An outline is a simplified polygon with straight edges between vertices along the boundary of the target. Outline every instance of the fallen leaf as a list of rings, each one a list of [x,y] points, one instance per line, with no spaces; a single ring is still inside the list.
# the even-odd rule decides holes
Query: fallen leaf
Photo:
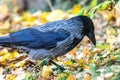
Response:
[[[52,73],[52,70],[50,66],[43,66],[42,74],[43,78],[49,78],[51,73]]]
[[[80,12],[81,6],[79,4],[75,4],[77,5],[74,5],[71,12],[73,13],[71,14],[78,14],[79,10]]]
[[[89,49],[86,47],[83,49],[83,53],[87,55],[91,54],[90,53]]]
[[[85,80],[90,80],[90,74],[86,74],[85,76]]]
[[[15,76],[11,74],[7,75],[7,76],[5,80],[14,80],[15,78]]]
[[[74,76],[71,74],[67,77],[67,79],[65,80],[76,80]]]

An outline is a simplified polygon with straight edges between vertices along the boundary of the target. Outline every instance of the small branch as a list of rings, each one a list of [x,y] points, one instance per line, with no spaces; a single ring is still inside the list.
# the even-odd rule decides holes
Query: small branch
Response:
[[[85,6],[85,3],[89,0],[84,0],[80,2],[80,5]]]
[[[46,0],[46,3],[47,1],[49,8],[50,6],[51,11],[55,10],[54,9],[50,0]]]

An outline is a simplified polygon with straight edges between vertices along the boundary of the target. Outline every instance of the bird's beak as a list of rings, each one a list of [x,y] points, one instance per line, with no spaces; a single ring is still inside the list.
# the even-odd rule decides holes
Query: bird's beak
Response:
[[[87,34],[87,35],[90,40],[91,40],[94,45],[96,45],[96,41],[94,31],[92,31]]]

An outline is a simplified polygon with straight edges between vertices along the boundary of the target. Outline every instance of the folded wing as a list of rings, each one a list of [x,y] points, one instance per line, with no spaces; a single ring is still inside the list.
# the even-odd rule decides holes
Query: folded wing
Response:
[[[30,48],[37,49],[41,48],[50,49],[56,47],[57,43],[58,42],[62,41],[69,37],[70,36],[69,32],[68,32],[64,30],[51,31],[45,32],[38,31],[37,29],[32,28],[28,28],[26,29],[20,30],[17,32],[15,32],[9,35],[10,36],[0,37],[0,45],[3,46],[11,44],[15,45],[28,47]]]

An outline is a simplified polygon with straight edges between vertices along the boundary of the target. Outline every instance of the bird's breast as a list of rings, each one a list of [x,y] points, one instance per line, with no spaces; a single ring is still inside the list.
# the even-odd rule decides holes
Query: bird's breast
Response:
[[[54,54],[55,58],[56,56],[60,56],[65,54],[72,50],[74,47],[78,45],[81,40],[76,38],[72,38],[74,39],[68,40],[64,42],[59,43],[59,45],[58,45],[53,49],[50,51]]]

